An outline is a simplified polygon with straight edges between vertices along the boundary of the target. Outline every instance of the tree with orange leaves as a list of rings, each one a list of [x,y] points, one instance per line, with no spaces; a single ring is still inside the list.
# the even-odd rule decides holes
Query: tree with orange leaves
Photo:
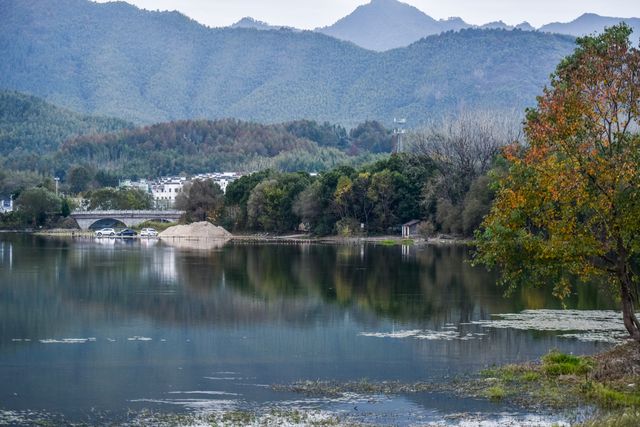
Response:
[[[579,38],[575,52],[561,62],[551,80],[551,84],[538,99],[537,108],[526,111],[525,131],[528,145],[511,145],[503,153],[509,164],[508,172],[498,178],[498,193],[492,209],[477,234],[478,244],[476,262],[501,269],[503,281],[511,286],[528,283],[554,283],[554,293],[561,298],[568,294],[570,280],[588,281],[605,278],[619,291],[625,327],[633,340],[640,341],[640,322],[635,313],[639,278],[640,232],[640,52],[630,41],[631,29],[622,24],[608,29],[602,35]]]

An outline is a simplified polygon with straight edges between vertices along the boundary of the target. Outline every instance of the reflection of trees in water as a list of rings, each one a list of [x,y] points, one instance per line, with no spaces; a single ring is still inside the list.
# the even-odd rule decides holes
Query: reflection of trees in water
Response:
[[[14,235],[2,237],[5,248],[11,246],[11,263],[6,259],[0,259],[0,345],[15,339],[38,337],[46,337],[60,326],[72,323],[72,319],[60,319],[59,312],[52,314],[60,321],[52,322],[49,307],[62,307],[64,298],[57,292],[57,281],[65,282],[67,278],[64,270],[54,267],[66,264],[69,260],[70,242],[49,240],[27,235]],[[46,263],[41,262],[45,256],[51,261]]]
[[[312,257],[310,265],[300,269],[316,279],[315,283],[326,284],[319,292],[326,300],[335,301],[344,306],[352,305],[399,320],[435,320],[457,322],[465,322],[478,317],[486,318],[492,313],[519,311],[529,308],[561,308],[561,302],[553,297],[547,290],[529,287],[517,290],[507,298],[503,297],[505,289],[496,286],[496,275],[481,268],[473,268],[468,261],[470,249],[460,246],[413,248],[413,256],[404,258],[400,247],[368,247],[363,252],[359,246],[341,246],[325,250],[321,263],[314,262],[319,256]],[[584,309],[611,307],[612,302],[606,290],[595,286],[579,286],[565,302],[567,306]],[[326,278],[327,273],[331,274],[331,279]],[[333,254],[334,259],[326,256]]]
[[[403,321],[453,322],[488,316],[492,313],[518,311],[526,308],[559,307],[560,303],[542,289],[519,289],[508,299],[502,298],[503,290],[496,287],[494,275],[466,263],[468,249],[460,247],[412,248],[412,256],[403,256],[401,247],[247,244],[232,244],[215,251],[191,251],[159,246],[147,248],[118,241],[109,247],[97,247],[94,241],[72,242],[24,237],[13,248],[13,270],[0,269],[1,338],[51,337],[54,331],[90,318],[110,320],[142,315],[157,321],[180,324],[236,324],[280,321],[301,325],[310,324],[322,316],[341,316],[341,308],[356,309],[355,313],[380,315]],[[594,287],[581,287],[567,302],[570,307],[597,308],[611,305],[607,294]],[[323,307],[323,301],[332,304],[330,311]]]

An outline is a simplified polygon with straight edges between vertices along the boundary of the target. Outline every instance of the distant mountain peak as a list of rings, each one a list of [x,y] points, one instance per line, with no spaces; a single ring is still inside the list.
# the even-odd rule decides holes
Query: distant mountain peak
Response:
[[[245,16],[235,23],[230,26],[233,28],[245,28],[266,29],[272,29],[271,25],[267,23],[253,18],[249,16]]]
[[[481,26],[480,27],[480,28],[485,29],[505,29],[509,30],[514,28],[501,20],[498,21],[496,21],[490,22]]]
[[[448,31],[471,27],[459,18],[450,18],[446,20],[436,20],[415,7],[397,0],[371,0],[371,2],[357,7],[352,13],[339,20],[330,26],[315,30],[327,35],[352,42],[360,46],[371,50],[382,51],[406,46],[422,38]]]
[[[633,18],[611,17],[603,16],[593,13],[585,13],[572,21],[564,23],[560,22],[555,22],[542,26],[539,31],[566,34],[576,36],[584,36],[590,34],[602,32],[606,28],[624,22],[632,28],[634,32],[634,37],[640,33],[640,18]]]
[[[253,18],[249,16],[248,16],[241,18],[239,21],[232,25],[238,26],[236,25],[253,25],[255,24],[268,25],[266,22],[260,21]]]
[[[529,22],[525,21],[523,21],[523,22],[515,26],[515,28],[524,31],[535,31],[535,29]]]
[[[593,13],[585,13],[576,19],[585,18],[600,18],[603,16]]]
[[[266,22],[258,20],[249,16],[242,18],[238,21],[230,26],[230,28],[248,28],[260,30],[277,30],[284,29],[297,30],[291,27],[275,26],[270,24]]]

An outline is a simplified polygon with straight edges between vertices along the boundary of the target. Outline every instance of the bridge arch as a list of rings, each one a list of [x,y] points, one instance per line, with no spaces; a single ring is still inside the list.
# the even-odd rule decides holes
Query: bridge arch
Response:
[[[94,224],[98,222],[108,220],[117,221],[123,224],[127,227],[134,227],[148,221],[177,222],[184,213],[184,211],[117,211],[113,210],[111,211],[73,211],[70,216],[75,219],[79,227],[83,230],[88,230],[91,228],[95,228]]]
[[[129,227],[126,223],[117,219],[109,218],[102,218],[97,220],[87,227],[88,230],[95,230],[105,228],[118,228]]]

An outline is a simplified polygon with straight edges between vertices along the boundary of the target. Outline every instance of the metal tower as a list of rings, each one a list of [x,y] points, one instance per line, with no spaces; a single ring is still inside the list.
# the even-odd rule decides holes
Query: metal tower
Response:
[[[406,118],[402,118],[398,119],[394,118],[394,128],[393,132],[396,137],[396,153],[400,153],[404,151],[403,140],[403,135],[407,132],[404,128],[406,124]]]

